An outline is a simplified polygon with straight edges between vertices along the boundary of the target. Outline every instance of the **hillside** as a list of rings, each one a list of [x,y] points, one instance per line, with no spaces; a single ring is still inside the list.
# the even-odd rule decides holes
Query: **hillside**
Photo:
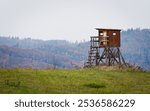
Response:
[[[150,72],[150,29],[129,29],[126,31],[122,31],[122,38],[121,42],[122,42],[121,46],[124,58],[125,58],[125,60],[131,64],[134,64],[139,66],[146,70],[149,70]]]
[[[145,94],[150,93],[150,73],[131,69],[124,69],[106,68],[102,69],[96,68],[92,68],[88,69],[66,69],[68,70],[62,69],[38,70],[36,68],[35,70],[31,69],[1,69],[0,72],[0,93],[4,93],[7,94],[11,93],[16,94],[34,94],[38,93],[47,94],[60,94],[58,93],[65,94],[104,94],[102,93],[109,94],[141,94],[139,93]]]
[[[3,45],[1,46],[0,47],[0,67],[3,68],[55,68],[53,67],[60,68],[72,68],[71,63],[74,64],[72,63],[76,64],[76,62],[65,56],[61,56],[57,54],[49,53],[45,51],[43,51],[32,49],[22,49],[14,47],[11,47]]]
[[[24,68],[51,68],[55,67],[60,68],[82,68],[87,57],[87,55],[89,48],[89,42],[77,42],[73,43],[63,40],[47,40],[49,41],[37,40],[28,38],[24,39],[19,39],[19,37],[5,37],[1,36],[0,39],[0,68],[15,68],[19,67]],[[150,29],[130,29],[126,30],[121,31],[121,50],[124,57],[127,62],[141,67],[145,70],[150,71]]]
[[[48,41],[29,39],[10,38],[4,37],[0,37],[0,68],[18,68],[16,67],[25,68],[55,68],[53,67],[60,68],[78,68],[83,67],[83,65],[88,48],[88,43],[70,43],[64,40],[54,40]]]

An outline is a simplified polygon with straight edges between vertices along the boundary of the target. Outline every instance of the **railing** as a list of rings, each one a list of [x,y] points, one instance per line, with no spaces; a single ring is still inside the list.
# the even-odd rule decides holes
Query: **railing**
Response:
[[[91,36],[91,46],[94,47],[102,47],[109,46],[109,36]]]

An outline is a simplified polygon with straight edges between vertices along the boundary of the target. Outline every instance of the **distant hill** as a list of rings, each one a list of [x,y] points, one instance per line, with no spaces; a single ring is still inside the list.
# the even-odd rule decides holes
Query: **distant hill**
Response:
[[[55,68],[53,67],[60,68],[76,68],[83,67],[84,59],[85,61],[85,56],[87,52],[87,48],[88,48],[86,44],[70,43],[64,40],[56,40],[46,41],[30,39],[31,38],[25,39],[20,39],[16,37],[0,37],[0,67],[3,68],[15,68],[20,67],[25,68],[29,67],[34,68]]]
[[[3,68],[52,68],[56,67],[63,68],[72,68],[71,63],[71,62],[75,64],[75,62],[69,58],[66,58],[68,57],[57,55],[59,54],[47,53],[46,51],[42,51],[33,49],[23,49],[11,47],[5,46],[0,46],[0,67]]]
[[[122,38],[121,43],[122,41],[121,47],[123,54],[124,57],[126,61],[132,64],[138,65],[139,66],[146,70],[149,70],[150,72],[150,29],[129,29],[126,31],[122,31]]]
[[[65,40],[51,40],[45,41],[41,40],[37,40],[29,38],[23,39],[19,39],[19,37],[5,37],[1,36],[0,39],[0,67],[3,68],[25,67],[40,68],[50,68],[54,67],[63,68],[76,68],[83,67],[84,61],[86,60],[88,49],[89,51],[89,42],[72,43]],[[138,65],[139,66],[146,70],[150,70],[150,29],[129,29],[125,31],[122,31],[121,35],[121,50],[126,61],[132,64]]]

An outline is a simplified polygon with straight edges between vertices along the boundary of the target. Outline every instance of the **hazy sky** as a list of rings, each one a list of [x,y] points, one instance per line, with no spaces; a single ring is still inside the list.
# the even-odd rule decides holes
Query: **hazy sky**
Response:
[[[118,28],[122,29],[133,28],[150,28],[150,0],[0,0],[0,35],[5,36],[10,36],[29,37],[39,39],[49,40],[54,39],[63,39],[71,41],[79,40],[77,41],[85,40],[89,40],[89,36],[97,35],[97,31],[93,28]]]

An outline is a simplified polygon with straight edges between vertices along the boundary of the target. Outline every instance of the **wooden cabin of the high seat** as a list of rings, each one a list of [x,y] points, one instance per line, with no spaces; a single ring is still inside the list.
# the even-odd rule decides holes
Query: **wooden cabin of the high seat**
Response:
[[[99,47],[120,47],[120,31],[122,30],[118,29],[106,29],[96,28],[96,30],[98,30],[99,43]]]

